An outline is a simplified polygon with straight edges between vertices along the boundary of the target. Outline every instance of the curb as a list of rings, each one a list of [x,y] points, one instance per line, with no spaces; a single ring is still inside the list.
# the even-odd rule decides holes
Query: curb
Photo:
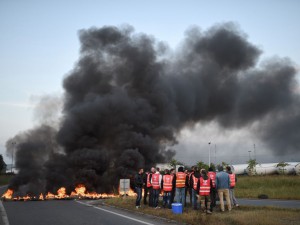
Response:
[[[9,223],[7,215],[4,207],[1,200],[0,201],[0,224],[7,225],[9,225]]]

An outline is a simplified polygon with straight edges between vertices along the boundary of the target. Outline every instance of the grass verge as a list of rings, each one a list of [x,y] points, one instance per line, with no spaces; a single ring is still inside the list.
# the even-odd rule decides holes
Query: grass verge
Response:
[[[271,207],[241,207],[235,208],[230,212],[220,212],[217,208],[213,214],[209,215],[203,213],[198,210],[196,211],[190,208],[185,208],[184,214],[173,214],[171,209],[155,209],[147,206],[143,206],[139,210],[135,209],[135,197],[128,197],[126,198],[114,198],[105,200],[105,204],[116,207],[134,211],[134,212],[143,213],[165,218],[169,220],[174,220],[180,223],[182,223],[194,225],[198,224],[207,225],[216,225],[214,224],[223,225],[292,225],[299,225],[300,217],[300,209],[283,209]]]
[[[239,198],[257,198],[259,195],[264,194],[268,195],[269,198],[274,199],[287,199],[300,200],[300,193],[299,189],[300,183],[300,176],[269,175],[271,176],[238,176],[238,181],[235,190],[235,196]]]
[[[14,175],[1,174],[0,177],[0,186],[9,184],[9,183],[11,179]]]

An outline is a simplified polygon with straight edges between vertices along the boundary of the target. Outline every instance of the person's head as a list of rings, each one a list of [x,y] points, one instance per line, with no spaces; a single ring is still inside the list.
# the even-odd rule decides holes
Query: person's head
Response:
[[[208,171],[214,171],[212,167],[209,167]]]
[[[202,176],[206,176],[207,174],[206,170],[205,169],[201,169],[201,174]]]
[[[219,173],[220,172],[224,170],[222,165],[219,165],[218,168]]]
[[[153,166],[151,169],[151,173],[155,173],[156,171],[156,170]]]
[[[164,173],[166,174],[170,174],[170,171],[167,169],[165,169]]]
[[[188,174],[188,170],[186,170],[188,169],[184,170],[184,173]]]
[[[144,173],[144,169],[142,168],[139,169],[139,174],[143,174]]]
[[[178,172],[183,172],[184,170],[182,166],[181,166],[178,168]]]
[[[198,173],[199,173],[199,168],[198,167],[194,167],[194,171]]]
[[[227,172],[231,172],[231,167],[230,166],[226,166],[226,170]]]
[[[160,172],[160,168],[158,166],[156,169],[156,172]]]
[[[191,172],[195,171],[195,166],[192,166],[191,168]]]
[[[170,171],[170,174],[175,174],[175,169],[173,167]]]

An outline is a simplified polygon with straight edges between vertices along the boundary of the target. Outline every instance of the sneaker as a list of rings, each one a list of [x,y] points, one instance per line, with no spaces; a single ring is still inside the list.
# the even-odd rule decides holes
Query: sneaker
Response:
[[[154,208],[156,209],[160,209],[160,207],[158,206],[156,207]]]
[[[207,210],[206,212],[207,214],[211,214],[213,213],[209,210]]]
[[[235,204],[235,207],[239,207],[239,205],[237,204]]]

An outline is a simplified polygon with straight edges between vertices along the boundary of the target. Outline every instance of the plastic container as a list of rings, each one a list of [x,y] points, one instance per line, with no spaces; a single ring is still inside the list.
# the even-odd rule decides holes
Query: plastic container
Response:
[[[172,203],[172,212],[175,214],[182,214],[182,204],[180,203]]]

